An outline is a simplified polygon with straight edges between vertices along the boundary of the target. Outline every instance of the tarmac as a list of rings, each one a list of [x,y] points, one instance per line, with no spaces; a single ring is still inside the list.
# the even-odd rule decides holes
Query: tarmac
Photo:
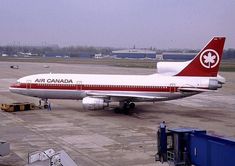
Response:
[[[226,72],[220,74],[226,78],[227,82],[224,87],[216,92],[207,92],[190,97],[173,101],[150,103],[137,103],[136,108],[131,115],[117,114],[113,110],[87,111],[83,110],[81,101],[71,100],[50,100],[53,111],[39,110],[9,113],[0,110],[0,139],[9,142],[11,146],[11,151],[10,155],[4,157],[0,157],[0,166],[19,166],[27,164],[28,153],[40,150],[45,150],[51,148],[57,151],[61,150],[65,150],[78,165],[85,166],[107,166],[111,165],[115,166],[124,165],[132,166],[133,165],[160,166],[163,164],[154,162],[154,157],[157,147],[156,136],[156,132],[160,122],[164,120],[169,128],[182,127],[193,127],[207,130],[210,134],[214,134],[230,138],[235,138],[235,73]],[[25,102],[33,102],[37,104],[39,100],[35,98],[13,94],[9,92],[8,88],[10,84],[15,82],[18,78],[28,75],[42,73],[70,73],[113,74],[151,74],[155,72],[155,69],[134,68],[124,68],[101,65],[85,65],[49,63],[6,62],[0,62],[0,103]],[[18,65],[20,69],[11,69],[10,65]],[[47,64],[50,68],[46,68]]]

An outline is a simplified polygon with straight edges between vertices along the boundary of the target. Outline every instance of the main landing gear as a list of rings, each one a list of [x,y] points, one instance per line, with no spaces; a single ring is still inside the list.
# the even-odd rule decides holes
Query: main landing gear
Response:
[[[119,102],[119,107],[114,109],[115,113],[122,113],[128,115],[131,113],[129,112],[135,108],[135,103],[126,101],[124,102]]]

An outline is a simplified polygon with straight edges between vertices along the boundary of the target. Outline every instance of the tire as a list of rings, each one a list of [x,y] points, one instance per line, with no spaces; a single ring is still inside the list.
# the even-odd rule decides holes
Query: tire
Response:
[[[134,109],[135,107],[135,103],[130,103],[129,105],[130,109]]]
[[[129,109],[124,109],[122,110],[123,114],[128,115],[130,115],[130,113]]]
[[[120,114],[118,113],[122,113],[121,112],[120,108],[116,108],[115,107],[114,112]]]

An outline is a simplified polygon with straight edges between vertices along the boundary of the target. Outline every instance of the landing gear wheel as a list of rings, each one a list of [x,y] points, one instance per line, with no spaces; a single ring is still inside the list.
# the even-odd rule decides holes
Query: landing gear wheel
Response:
[[[116,113],[121,113],[121,109],[119,108],[115,108],[114,111]]]
[[[129,103],[124,103],[123,106],[122,110],[123,108],[123,112],[124,111],[129,109]]]
[[[130,103],[129,106],[130,109],[134,109],[135,107],[135,103]]]
[[[130,113],[129,109],[123,109],[123,113],[126,115],[130,115]]]
[[[119,108],[118,112],[115,108],[115,112],[118,113],[122,113],[126,115],[130,115],[132,113],[130,111],[135,108],[135,103],[127,101],[121,101],[123,102],[119,102]]]
[[[43,103],[43,108],[46,109],[49,107],[48,99],[42,99],[39,101],[40,106],[41,104],[41,100],[45,103]]]

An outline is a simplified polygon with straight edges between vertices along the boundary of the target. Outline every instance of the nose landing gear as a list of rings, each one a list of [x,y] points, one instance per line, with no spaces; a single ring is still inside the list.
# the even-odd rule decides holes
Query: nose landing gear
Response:
[[[48,99],[40,99],[39,102],[39,106],[42,106],[42,100],[43,102],[43,107],[44,109],[48,109],[48,108],[50,104],[48,101]]]

